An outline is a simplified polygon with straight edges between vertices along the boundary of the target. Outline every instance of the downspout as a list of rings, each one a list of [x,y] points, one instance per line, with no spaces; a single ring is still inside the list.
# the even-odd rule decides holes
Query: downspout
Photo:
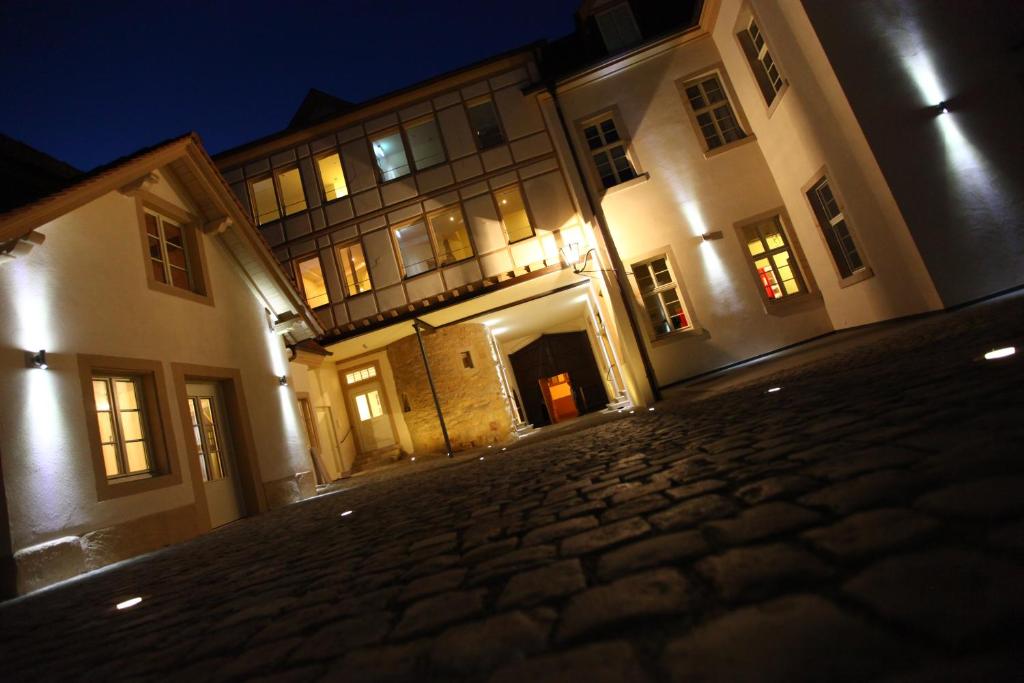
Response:
[[[442,433],[445,443],[447,456],[452,458],[453,454],[449,436],[434,383],[420,329],[421,321],[418,319],[414,319],[413,324],[423,361],[429,386],[435,406],[436,411]]]
[[[583,187],[588,206],[595,218],[612,262],[612,267],[636,346],[641,357],[645,373],[655,401],[661,400],[661,394],[647,348],[632,306],[626,295],[631,289],[625,273],[625,269],[612,237],[601,203],[596,199],[581,163],[568,125],[557,94],[557,88],[553,79],[548,79],[543,85],[552,98],[553,104],[574,165]]]

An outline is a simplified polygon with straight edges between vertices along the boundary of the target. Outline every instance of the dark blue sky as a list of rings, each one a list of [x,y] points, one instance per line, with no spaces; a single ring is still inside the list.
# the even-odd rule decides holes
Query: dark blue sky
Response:
[[[50,1],[0,0],[0,131],[86,170],[174,135],[196,129],[212,154],[283,128],[310,86],[352,101],[361,101],[541,38],[553,38],[571,31],[578,0],[531,0],[470,2],[451,0],[248,1],[172,0],[137,2],[106,0]]]

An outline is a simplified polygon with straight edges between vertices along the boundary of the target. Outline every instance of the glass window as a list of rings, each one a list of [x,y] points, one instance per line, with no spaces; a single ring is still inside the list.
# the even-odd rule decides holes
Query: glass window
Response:
[[[823,177],[807,194],[833,259],[842,278],[846,278],[865,268],[864,264],[840,206],[830,187],[827,177]]]
[[[285,215],[291,215],[307,208],[300,172],[298,168],[294,167],[277,173],[277,177],[281,194],[281,201]]]
[[[142,407],[140,382],[137,378],[110,376],[93,376],[92,382],[94,403],[98,425],[103,463],[107,478],[112,479],[150,473],[152,469],[145,417]]]
[[[478,146],[481,150],[502,144],[504,139],[500,126],[496,109],[492,100],[488,99],[467,105],[467,109],[471,126]]]
[[[460,207],[456,206],[434,215],[430,219],[430,224],[437,249],[438,260],[441,265],[461,260],[473,256],[473,249]]]
[[[707,150],[711,150],[731,142],[745,138],[746,134],[741,129],[720,81],[717,76],[710,76],[687,84],[684,88],[687,99],[703,138]]]
[[[361,243],[354,243],[337,247],[337,257],[342,273],[345,288],[348,296],[371,290],[371,284]]]
[[[415,166],[418,170],[444,162],[446,158],[438,127],[433,118],[409,125],[406,129],[406,133]]]
[[[596,21],[609,55],[641,42],[641,35],[631,11],[628,3],[622,3],[596,15]]]
[[[599,120],[586,125],[583,130],[585,138],[598,174],[604,187],[609,188],[637,177],[635,170],[626,152],[626,141],[621,138],[614,119],[610,115]]]
[[[326,305],[329,301],[320,261],[317,255],[298,261],[297,266],[307,305],[313,308]]]
[[[371,144],[381,180],[385,182],[401,177],[410,173],[410,169],[401,135],[398,131],[378,135],[371,140]]]
[[[769,51],[763,35],[755,20],[751,17],[746,28],[739,35],[742,46],[767,104],[771,105],[785,83],[774,60]]]
[[[253,203],[257,221],[260,225],[277,220],[281,216],[278,205],[276,193],[272,177],[268,176],[262,179],[250,181],[250,193]]]
[[[437,265],[425,223],[422,221],[394,229],[394,234],[399,251],[405,277],[410,277],[434,269]]]
[[[669,268],[666,256],[660,256],[649,261],[632,265],[632,270],[636,278],[642,301],[655,334],[662,335],[678,330],[691,328],[691,324],[684,308],[680,294]]]
[[[346,384],[350,385],[364,380],[372,378],[377,376],[376,366],[368,366],[361,369],[346,373]]]
[[[805,285],[799,267],[781,224],[778,216],[742,228],[748,254],[752,261],[765,297],[769,300],[777,300],[805,291]]]
[[[534,236],[534,230],[530,222],[519,186],[511,186],[494,192],[495,199],[499,209],[510,243]]]
[[[208,397],[197,397],[189,397],[189,408],[193,432],[200,461],[203,481],[214,481],[222,479],[226,476],[222,451],[216,427],[217,421],[212,400]]]
[[[355,395],[355,400],[360,421],[367,421],[379,417],[383,415],[383,409],[379,392],[377,390],[373,390],[364,394]]]
[[[340,156],[336,151],[316,158],[323,192],[326,202],[348,195],[347,183],[345,177]]]
[[[150,264],[154,279],[159,282],[190,291],[194,290],[190,260],[186,249],[184,228],[164,217],[147,211],[144,213]]]

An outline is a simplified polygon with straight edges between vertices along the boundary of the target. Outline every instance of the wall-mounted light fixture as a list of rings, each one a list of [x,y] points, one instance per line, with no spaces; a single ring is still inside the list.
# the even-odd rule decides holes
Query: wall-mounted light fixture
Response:
[[[949,113],[948,105],[946,101],[940,101],[935,107],[939,115]]]
[[[288,382],[288,379],[286,375],[282,375],[278,377],[279,385],[282,386],[287,386]]]
[[[27,362],[27,366],[31,368],[46,369],[48,368],[45,350],[40,350],[37,352],[26,352]]]
[[[587,262],[596,249],[592,248],[581,255],[581,246],[579,242],[569,242],[566,247],[559,250],[566,264],[572,268],[574,273],[579,274],[583,273],[586,267]]]
[[[709,241],[714,240],[723,239],[723,232],[719,230],[720,231],[711,231],[705,232],[700,235],[702,241]]]

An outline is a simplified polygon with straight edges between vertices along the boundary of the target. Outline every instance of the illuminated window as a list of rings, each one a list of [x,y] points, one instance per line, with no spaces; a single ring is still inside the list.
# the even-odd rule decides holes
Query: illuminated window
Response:
[[[603,40],[610,55],[640,42],[641,35],[628,3],[622,3],[596,15],[595,18]]]
[[[318,256],[314,255],[298,261],[296,265],[307,305],[314,309],[329,303],[322,267]]]
[[[436,268],[437,264],[430,241],[425,222],[421,220],[419,222],[392,229],[397,244],[404,274],[408,278]]]
[[[470,124],[473,131],[478,148],[481,150],[502,144],[504,140],[495,106],[492,100],[487,99],[467,104],[467,108]]]
[[[188,399],[189,408],[194,438],[199,456],[203,481],[214,481],[222,479],[227,476],[220,437],[217,427],[219,416],[215,415],[215,410],[213,399],[209,397],[194,396]]]
[[[187,290],[194,291],[190,260],[183,227],[162,216],[146,211],[144,216],[147,238],[147,244],[153,277],[158,282]]]
[[[406,134],[415,167],[419,170],[444,162],[446,157],[438,127],[435,119],[431,118],[411,124],[406,127]]]
[[[769,301],[775,301],[806,291],[805,284],[792,248],[787,239],[780,218],[776,216],[741,228],[747,253],[751,260],[758,279],[762,294]]]
[[[784,85],[784,81],[769,51],[763,35],[754,18],[751,17],[746,27],[739,35],[740,42],[767,104],[771,105]]]
[[[316,158],[323,195],[326,201],[337,199],[348,195],[347,183],[345,177],[340,156],[337,152],[331,152]]]
[[[382,183],[407,175],[411,172],[401,134],[397,130],[387,133],[379,134],[370,141]]]
[[[257,222],[261,225],[278,219],[283,215],[291,215],[307,208],[300,170],[296,167],[276,170],[273,175],[249,181],[250,193]]]
[[[344,284],[348,297],[371,290],[371,284],[361,243],[358,242],[337,247],[337,257],[342,273]]]
[[[494,192],[494,196],[510,243],[525,239],[534,235],[534,230],[531,224],[519,186],[511,186]]]
[[[597,173],[603,186],[609,188],[637,177],[635,169],[627,154],[627,140],[622,139],[615,121],[611,114],[584,125],[583,132]]]
[[[822,177],[807,194],[833,259],[841,278],[846,278],[865,269],[865,265],[860,255],[841,208],[832,191],[827,177]]]
[[[675,331],[688,329],[692,326],[682,302],[681,296],[668,265],[667,256],[661,255],[647,261],[633,264],[632,271],[635,276],[643,304],[646,310],[653,330],[656,336],[667,334]]]
[[[738,122],[724,89],[721,81],[717,75],[711,75],[689,82],[683,86],[692,116],[703,138],[705,149],[709,151],[746,137]]]
[[[438,262],[442,265],[472,257],[474,252],[465,222],[460,208],[456,205],[430,217],[429,221],[437,249]]]
[[[369,366],[346,373],[345,378],[347,386],[348,385],[367,380],[377,376],[376,366]]]
[[[147,475],[152,471],[151,448],[141,392],[141,383],[139,379],[131,377],[93,375],[92,380],[93,396],[104,468],[107,479],[114,479]]]
[[[354,396],[360,421],[367,421],[379,417],[383,415],[383,409],[379,393],[376,389],[365,393]]]

